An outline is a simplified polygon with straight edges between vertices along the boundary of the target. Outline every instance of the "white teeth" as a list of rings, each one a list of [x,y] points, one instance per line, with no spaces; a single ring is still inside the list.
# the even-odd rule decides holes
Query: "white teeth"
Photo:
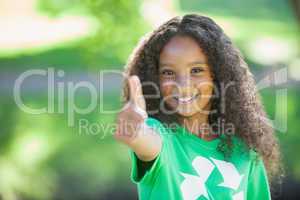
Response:
[[[182,97],[184,98],[180,97],[176,96],[178,97],[174,97],[175,99],[181,103],[188,103],[194,100],[195,99],[197,99],[195,98],[199,95],[197,93],[197,95],[189,97]]]
[[[183,98],[179,98],[179,101],[186,102],[190,101],[190,99],[191,101],[193,97],[187,97]]]

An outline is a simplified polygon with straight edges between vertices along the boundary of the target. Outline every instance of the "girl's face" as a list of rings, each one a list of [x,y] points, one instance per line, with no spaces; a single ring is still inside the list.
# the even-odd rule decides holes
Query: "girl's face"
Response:
[[[160,89],[163,97],[163,101],[173,110],[176,110],[177,113],[184,117],[189,117],[202,111],[210,109],[210,101],[213,91],[213,79],[211,70],[207,62],[208,59],[199,45],[193,38],[186,36],[175,36],[165,45],[160,54],[159,65],[159,69]]]

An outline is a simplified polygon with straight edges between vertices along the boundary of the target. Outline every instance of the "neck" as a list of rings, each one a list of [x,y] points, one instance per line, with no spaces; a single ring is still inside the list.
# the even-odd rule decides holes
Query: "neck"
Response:
[[[209,124],[208,117],[208,113],[206,112],[199,112],[191,116],[187,117],[180,116],[179,119],[179,123],[184,127],[190,132],[194,134],[202,139],[209,141],[214,139],[218,137],[218,136],[211,133],[211,128]]]

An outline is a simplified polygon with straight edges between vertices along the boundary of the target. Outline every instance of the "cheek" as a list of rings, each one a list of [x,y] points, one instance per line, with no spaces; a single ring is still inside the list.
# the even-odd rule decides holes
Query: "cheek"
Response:
[[[214,85],[212,84],[214,84],[212,80],[203,80],[205,81],[198,82],[196,88],[197,86],[198,91],[200,91],[202,98],[210,98],[213,92]]]
[[[164,97],[166,97],[172,95],[172,91],[174,87],[174,85],[173,81],[166,81],[164,80],[160,82],[160,89],[163,96]]]

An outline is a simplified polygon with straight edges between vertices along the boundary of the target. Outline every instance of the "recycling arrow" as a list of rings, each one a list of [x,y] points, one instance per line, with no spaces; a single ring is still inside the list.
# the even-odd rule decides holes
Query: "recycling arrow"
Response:
[[[192,164],[198,175],[199,176],[196,176],[184,173],[180,173],[185,177],[185,179],[181,185],[181,189],[184,199],[196,199],[202,195],[207,198],[208,198],[207,190],[205,186],[205,183],[211,173],[215,167],[209,160],[203,157],[199,156],[198,156],[193,160]]]
[[[216,165],[220,173],[221,173],[223,177],[223,181],[219,186],[227,187],[233,189],[233,190],[237,190],[239,186],[242,179],[243,175],[240,175],[235,167],[232,163],[224,161],[211,158],[210,158]]]
[[[198,156],[193,160],[192,165],[198,175],[194,175],[186,173],[181,173],[184,178],[185,178],[180,187],[184,200],[195,200],[203,195],[205,198],[209,199],[207,189],[205,183],[214,169],[216,166],[223,178],[223,182],[218,185],[219,186],[230,188],[234,190],[237,190],[244,175],[240,175],[236,167],[232,163],[220,160],[215,159],[210,157],[211,161],[203,156]],[[240,192],[233,195],[233,200],[243,200],[244,192]]]

